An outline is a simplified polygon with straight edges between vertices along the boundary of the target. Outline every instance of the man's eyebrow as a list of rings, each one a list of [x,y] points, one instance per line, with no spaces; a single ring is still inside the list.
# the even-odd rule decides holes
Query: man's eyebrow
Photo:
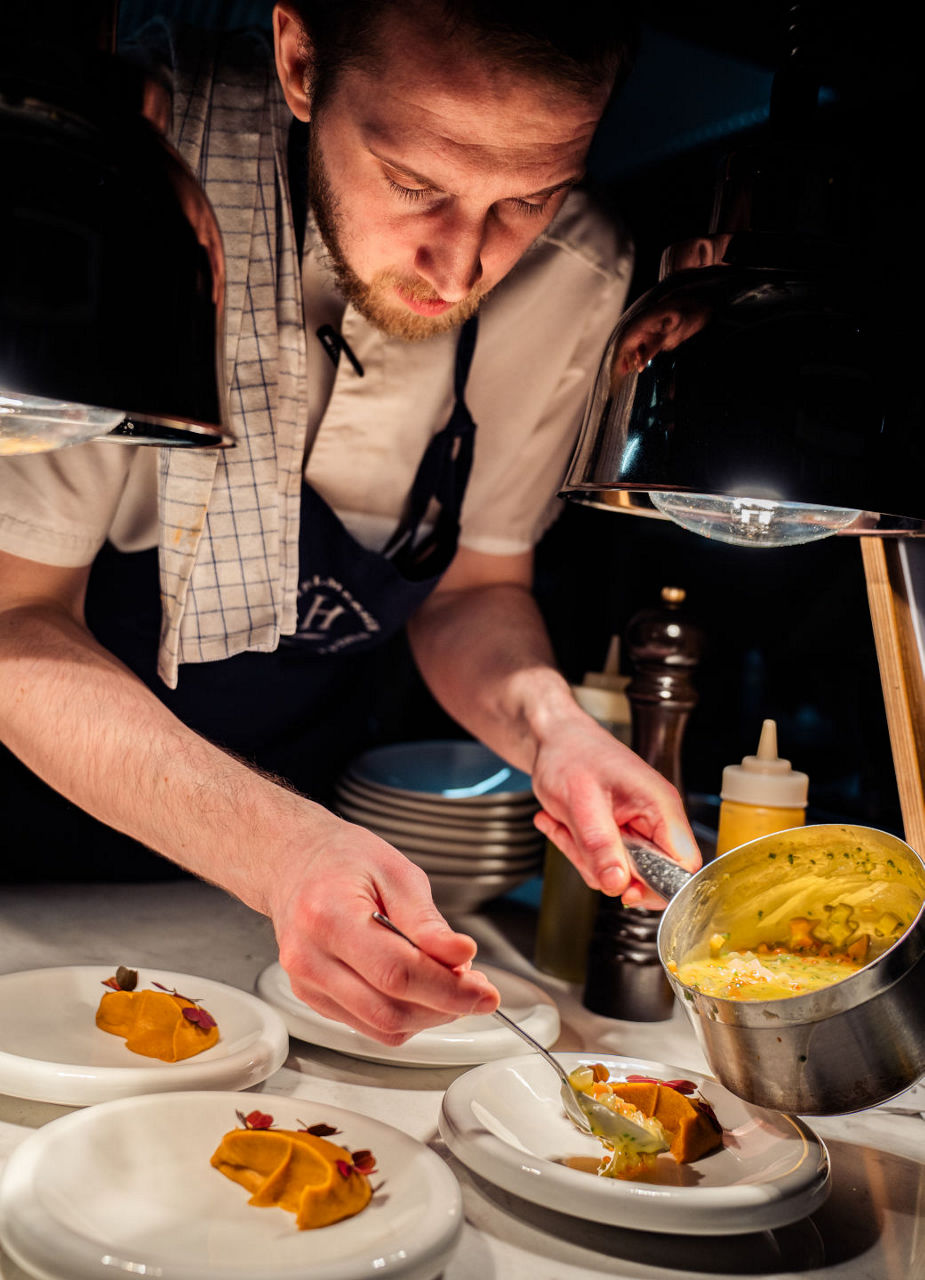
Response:
[[[445,194],[444,189],[425,175],[419,173],[402,163],[389,158],[370,147],[370,152],[383,163],[397,172],[436,193]],[[582,172],[545,188],[518,196],[508,197],[516,199],[547,198],[561,190],[574,186],[583,179],[584,173]]]

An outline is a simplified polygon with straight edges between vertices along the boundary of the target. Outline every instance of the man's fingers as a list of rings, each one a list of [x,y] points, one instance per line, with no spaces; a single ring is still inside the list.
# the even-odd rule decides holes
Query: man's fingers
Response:
[[[386,996],[439,1011],[451,1017],[492,1012],[499,1002],[498,992],[485,975],[464,962],[459,966],[451,966],[422,948],[417,948],[393,934],[378,955],[364,963],[361,975]]]
[[[411,941],[403,943],[405,947],[411,946],[440,966],[451,972],[456,982],[462,985],[457,989],[476,994],[486,1007],[479,1012],[490,1012],[500,1000],[497,992],[486,976],[471,968],[478,946],[470,936],[453,930],[434,904],[426,877],[414,878],[404,874],[398,887],[381,881],[379,891],[384,915]],[[384,926],[373,921],[373,927],[382,930]],[[404,939],[397,938],[400,946]]]
[[[418,948],[442,964],[451,969],[471,963],[477,949],[475,941],[468,935],[455,931],[437,910],[429,896],[428,889],[428,900],[422,903],[410,903],[396,899],[384,903],[387,916]]]
[[[403,998],[380,988],[370,981],[370,974],[363,973],[336,959],[323,959],[308,972],[301,972],[295,964],[288,976],[295,995],[327,1018],[333,1018],[384,1044],[402,1044],[410,1036],[430,1027],[438,1027],[462,1015],[483,1011],[481,990],[473,999],[472,993],[460,993],[455,1009],[450,1010]],[[420,956],[432,969],[435,962]],[[457,980],[447,969],[449,980]],[[409,983],[399,982],[399,986],[409,987]],[[438,1004],[439,997],[434,997],[434,1004]]]
[[[570,859],[590,887],[602,891],[610,896],[620,896],[631,882],[631,873],[622,843],[614,825],[615,837],[604,846],[592,847],[574,836],[570,828],[559,822],[546,811],[541,811],[534,819],[535,826]]]
[[[665,820],[666,837],[659,845],[672,854],[682,867],[691,872],[695,872],[703,865],[701,852],[693,837],[686,819],[682,816],[681,820]]]

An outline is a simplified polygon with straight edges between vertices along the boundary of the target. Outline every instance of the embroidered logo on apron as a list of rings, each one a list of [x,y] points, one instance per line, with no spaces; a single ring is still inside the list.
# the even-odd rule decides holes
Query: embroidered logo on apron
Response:
[[[330,576],[315,574],[299,583],[299,619],[296,634],[299,640],[310,642],[318,653],[327,654],[338,652],[351,645],[365,640],[380,630],[380,623],[351,593],[341,582]]]

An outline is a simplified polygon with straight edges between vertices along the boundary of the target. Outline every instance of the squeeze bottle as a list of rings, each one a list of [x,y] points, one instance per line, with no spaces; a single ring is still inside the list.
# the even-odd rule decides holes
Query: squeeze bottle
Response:
[[[589,888],[571,862],[548,840],[546,846],[541,900],[535,944],[534,963],[542,971],[567,981],[584,982],[588,949],[600,893]],[[614,635],[611,640],[603,671],[586,673],[582,684],[571,686],[573,695],[580,706],[618,739],[629,746],[631,735],[631,709],[625,691],[630,677],[619,675],[619,637]]]
[[[789,760],[778,757],[776,722],[772,719],[764,719],[757,754],[745,756],[739,765],[726,766],[722,773],[721,800],[716,851],[717,856],[753,839],[804,824],[808,792],[808,776],[792,768]]]

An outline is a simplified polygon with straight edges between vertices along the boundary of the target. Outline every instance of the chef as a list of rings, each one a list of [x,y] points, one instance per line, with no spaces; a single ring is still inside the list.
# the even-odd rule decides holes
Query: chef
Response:
[[[495,1007],[497,991],[469,966],[476,947],[435,910],[425,874],[371,832],[342,820],[316,799],[366,735],[364,675],[402,627],[427,686],[457,722],[531,777],[542,811],[536,822],[594,886],[637,907],[657,904],[629,872],[619,834],[621,824],[647,834],[691,870],[700,859],[674,788],[578,709],[560,672],[531,592],[533,547],[549,524],[589,384],[629,284],[630,252],[579,188],[596,123],[626,69],[630,44],[624,24],[589,5],[374,0],[275,5],[272,51],[255,36],[155,33],[148,114],[164,129],[202,181],[222,228],[226,260],[225,349],[234,450],[129,450],[102,442],[3,462],[0,477],[0,716],[19,803],[36,777],[60,798],[61,828],[43,836],[41,805],[33,809],[37,842],[76,862],[92,856],[91,820],[230,892],[272,919],[293,991],[316,1009],[390,1045],[458,1015]],[[422,947],[418,953],[370,920],[381,909]]]

